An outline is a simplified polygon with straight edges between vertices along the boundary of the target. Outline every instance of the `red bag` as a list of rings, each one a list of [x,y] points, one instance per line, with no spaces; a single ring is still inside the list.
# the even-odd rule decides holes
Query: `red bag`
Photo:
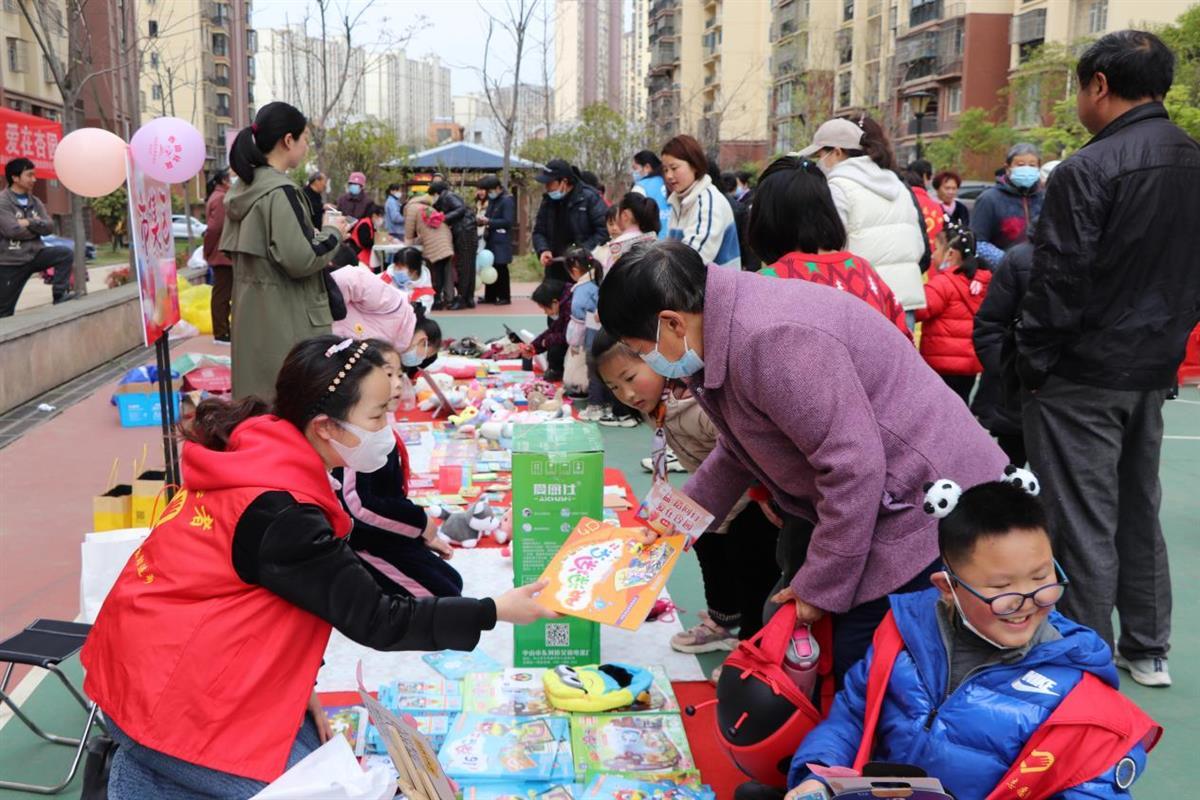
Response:
[[[827,614],[812,627],[820,649],[817,671],[820,678],[820,709],[799,689],[783,668],[784,657],[796,623],[795,605],[789,601],[783,605],[763,628],[752,638],[741,642],[726,660],[717,688],[717,709],[716,722],[720,739],[738,768],[752,779],[777,788],[785,788],[792,757],[805,736],[827,715],[832,704],[834,689],[832,677],[832,620]]]
[[[438,228],[443,224],[445,217],[444,213],[426,207],[422,212],[422,219],[429,228]]]

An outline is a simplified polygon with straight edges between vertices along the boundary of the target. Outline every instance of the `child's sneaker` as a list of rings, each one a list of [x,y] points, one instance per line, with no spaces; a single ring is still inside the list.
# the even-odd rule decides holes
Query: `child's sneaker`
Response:
[[[610,406],[605,406],[603,416],[598,420],[598,424],[609,427],[629,428],[636,427],[640,422],[640,418],[636,416],[615,416]]]
[[[1120,655],[1116,655],[1114,661],[1116,666],[1129,672],[1134,681],[1144,686],[1151,687],[1168,687],[1172,685],[1172,680],[1169,674],[1167,658],[1163,657],[1154,657],[1142,659],[1127,659]]]
[[[666,464],[667,472],[672,472],[683,473],[687,471],[685,467],[680,463],[675,453],[669,447],[667,450],[667,459]],[[653,462],[652,458],[648,457],[642,459],[640,463],[644,472],[649,473],[653,473]]]
[[[676,634],[670,640],[671,647],[678,652],[689,653],[699,653],[734,650],[738,643],[738,639],[731,631],[716,623],[705,610],[698,613],[701,622],[691,628]]]

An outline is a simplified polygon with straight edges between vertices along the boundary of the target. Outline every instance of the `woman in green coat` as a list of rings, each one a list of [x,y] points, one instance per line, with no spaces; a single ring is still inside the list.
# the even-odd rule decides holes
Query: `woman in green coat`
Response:
[[[275,378],[288,352],[300,341],[329,333],[333,322],[323,272],[348,227],[341,215],[327,215],[321,231],[312,230],[310,210],[301,189],[285,174],[303,162],[308,149],[307,120],[299,110],[283,102],[271,102],[259,110],[252,125],[240,131],[231,148],[230,165],[240,179],[226,195],[226,222],[219,246],[233,261],[232,355],[233,393],[236,398],[256,395],[269,403],[273,400]]]

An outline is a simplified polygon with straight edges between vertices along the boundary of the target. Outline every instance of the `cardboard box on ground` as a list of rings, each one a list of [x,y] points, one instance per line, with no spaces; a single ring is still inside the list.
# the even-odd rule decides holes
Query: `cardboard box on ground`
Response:
[[[536,581],[583,517],[602,518],[604,502],[604,463],[603,440],[596,425],[586,423],[521,425],[514,431],[512,468],[514,541],[513,546],[514,581],[517,586]],[[553,667],[561,664],[582,665],[601,663],[599,625],[588,620],[565,618],[516,627],[514,631],[514,666],[519,667]]]

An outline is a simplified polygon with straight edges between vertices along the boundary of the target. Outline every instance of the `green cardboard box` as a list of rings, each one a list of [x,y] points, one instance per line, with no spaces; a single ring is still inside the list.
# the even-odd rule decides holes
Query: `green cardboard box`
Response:
[[[516,426],[513,439],[512,477],[513,495],[513,560],[516,586],[537,580],[582,517],[603,518],[604,459],[602,438],[596,425],[579,422]],[[600,663],[599,626],[592,621],[564,618],[515,628],[514,640],[514,664],[518,667],[551,667],[561,664],[582,665]]]

